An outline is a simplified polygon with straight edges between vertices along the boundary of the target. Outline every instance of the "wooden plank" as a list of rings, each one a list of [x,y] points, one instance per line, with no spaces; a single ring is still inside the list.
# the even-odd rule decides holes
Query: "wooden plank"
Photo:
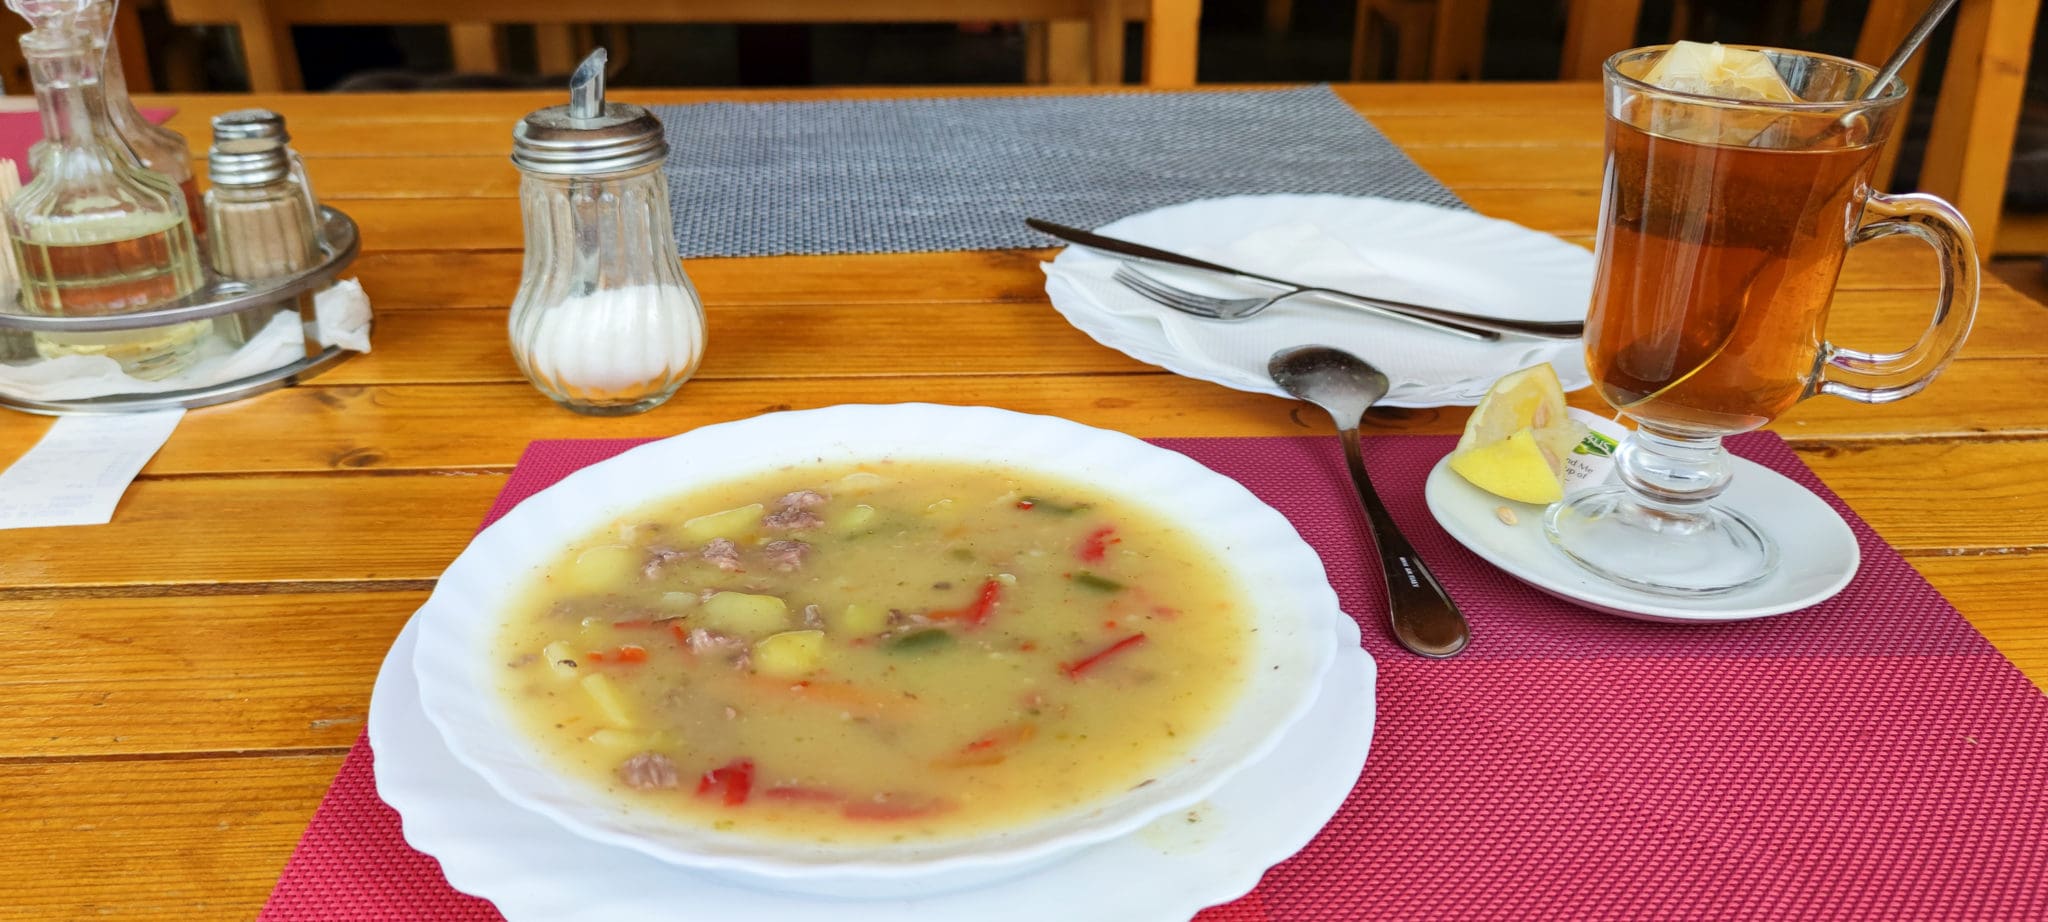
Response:
[[[2024,554],[1911,558],[1909,562],[1955,605],[1987,639],[2041,690],[2048,693],[2048,631],[2043,631],[2041,597],[2043,580],[2048,578],[2048,554]]]
[[[953,22],[962,20],[1029,21],[1086,16],[1088,0],[972,0],[891,0],[885,3],[848,3],[843,0],[779,0],[770,4],[751,0],[587,0],[569,5],[547,0],[496,0],[488,4],[469,4],[463,15],[494,24],[602,22],[692,23],[879,22]],[[414,0],[293,0],[288,12],[294,22],[309,24],[441,24],[449,19],[448,7]],[[168,0],[172,18],[179,23],[217,23],[234,21],[236,0]],[[1125,16],[1143,17],[1151,4],[1133,1],[1124,5]]]
[[[528,111],[562,102],[558,90],[494,90],[423,93],[281,94],[160,94],[138,97],[146,104],[178,109],[168,125],[186,133],[204,132],[212,114],[252,106],[285,112],[296,132],[299,125],[387,126],[386,148],[393,157],[437,152],[395,127],[458,121],[494,123],[506,130]],[[1357,110],[1375,119],[1389,115],[1448,115],[1485,122],[1494,117],[1552,114],[1597,122],[1601,96],[1599,83],[1487,83],[1481,84],[1345,84],[1331,87],[1334,93]],[[703,102],[1062,95],[1078,92],[1071,88],[990,85],[935,88],[922,86],[784,88],[620,89],[616,98],[645,105],[684,104]],[[1076,12],[1068,18],[1085,19],[1085,13]]]
[[[196,410],[145,469],[148,476],[471,470],[507,467],[530,438],[657,437],[779,409],[820,407],[852,402],[938,402],[989,405],[1060,416],[1141,435],[1271,435],[1303,432],[1296,403],[1165,374],[1003,375],[848,378],[760,378],[692,381],[667,404],[647,414],[612,420],[592,419],[557,408],[523,381],[477,384],[308,386],[265,395],[228,410]],[[2029,383],[2048,373],[2048,359],[1959,361],[1942,380],[1914,399],[1875,407],[1831,399],[1808,401],[1775,426],[1788,439],[1811,445],[1945,438],[2018,438],[2048,435],[2048,410]],[[1467,416],[1465,408],[1378,412],[1372,419],[1378,431],[1456,433]],[[48,423],[12,414],[0,418],[0,440],[28,442]],[[1609,411],[1589,389],[1572,395],[1572,403],[1596,412]]]
[[[1965,0],[1957,13],[1951,48],[1920,179],[1920,187],[1950,200],[1964,213],[1974,230],[1979,254],[1988,257],[1995,249],[2015,135],[2025,94],[2027,72],[2040,0]]]
[[[1045,303],[846,305],[737,305],[712,301],[707,308],[710,347],[697,380],[784,377],[860,377],[974,373],[1045,374],[1142,372],[1154,368],[1094,342]],[[372,353],[350,359],[317,379],[317,386],[348,384],[476,383],[523,380],[511,357],[503,310],[386,310],[377,317]],[[1829,332],[1831,338],[1872,352],[1909,347],[1927,323],[1933,292],[1849,291],[1838,298]],[[1969,358],[2036,358],[2048,356],[2048,310],[2008,290],[1990,292],[1964,353]],[[2026,373],[2013,366],[2001,366],[1985,376]],[[1956,380],[1975,380],[1979,373],[1971,370]]]
[[[857,304],[935,302],[1042,301],[1045,279],[1038,263],[1053,257],[1055,250],[1000,250],[972,252],[692,259],[683,263],[707,304]],[[522,255],[515,250],[455,252],[371,252],[352,267],[382,312],[419,307],[509,306],[516,292]],[[1842,291],[1928,289],[1938,281],[1930,251],[1915,242],[1896,238],[1853,249],[1841,281]],[[1565,237],[1578,246],[1591,247],[1591,233]],[[2011,291],[1986,274],[1985,292]]]
[[[1643,0],[1568,0],[1567,23],[1559,79],[1575,81],[1596,81],[1602,79],[1604,61],[1615,53],[1633,47]]]
[[[1809,466],[1871,524],[1888,541],[1906,553],[2003,553],[2018,550],[2048,550],[2048,491],[2039,489],[2039,472],[2048,462],[2048,440],[1979,443],[1943,440],[1900,444],[1802,446],[1799,453]]]
[[[503,480],[493,473],[363,473],[345,480],[292,474],[143,479],[132,486],[110,525],[39,530],[35,541],[0,560],[0,597],[65,593],[123,594],[147,586],[180,587],[181,591],[237,591],[261,583],[274,590],[351,589],[365,583],[419,589],[461,549]],[[304,389],[267,397],[234,414],[194,415],[155,463],[168,472],[204,456],[206,470],[293,465],[316,471],[399,466],[414,458],[448,458],[508,467],[527,438],[659,436],[681,431],[712,418],[873,398],[879,393],[768,382],[704,383],[658,411],[626,419],[594,420],[550,408],[532,389],[510,385],[416,388]],[[1806,444],[1801,451],[1820,475],[1903,551],[1916,554],[2048,548],[2048,493],[2038,489],[2036,472],[2048,461],[2048,439],[2012,441],[1873,442],[1864,445]],[[1324,430],[1287,401],[1210,387],[1196,394],[1163,375],[1104,380],[1082,377],[924,382],[899,397],[990,403],[1028,412],[1058,412],[1080,421],[1148,436],[1282,434]],[[1444,411],[1393,411],[1373,418],[1376,429],[1455,431],[1458,417]],[[163,534],[229,534],[234,540],[164,542]],[[299,438],[251,441],[250,433],[273,436],[279,431],[302,433]],[[108,547],[150,547],[149,554],[109,554]],[[1939,484],[1940,509],[1930,515],[1930,484]]]
[[[1124,84],[1124,26],[1121,0],[1092,0],[1089,26],[1090,42],[1090,70],[1093,84],[1100,86],[1118,86]],[[1194,82],[1190,78],[1186,84]]]
[[[336,755],[180,760],[112,761],[80,763],[0,764],[0,794],[8,808],[0,811],[0,842],[7,842],[9,879],[0,919],[43,920],[117,916],[160,919],[253,919],[342,759]]]
[[[1440,147],[1479,148],[1498,152],[1508,149],[1504,156],[1519,157],[1521,152],[1545,149],[1575,150],[1598,161],[1604,144],[1605,120],[1598,106],[1561,112],[1541,111],[1490,114],[1483,117],[1458,112],[1400,113],[1374,114],[1368,116],[1375,127],[1405,150]],[[1495,161],[1491,181],[1500,182],[1518,172],[1519,160]],[[1504,161],[1513,167],[1502,169]]]
[[[149,754],[346,747],[362,732],[372,681],[399,627],[426,598],[422,592],[168,596],[136,598],[0,600],[0,644],[9,650],[12,664],[0,681],[0,761],[14,757]]]
[[[998,250],[960,253],[873,254],[854,257],[811,256],[685,259],[684,266],[707,304],[855,304],[937,302],[1036,301],[1044,298],[1044,276],[1038,265],[1049,253],[1030,250]],[[522,253],[501,250],[462,252],[421,251],[365,254],[352,268],[381,311],[408,307],[509,306],[517,290]]]
[[[1146,85],[1159,88],[1193,87],[1197,81],[1197,62],[1200,33],[1199,24],[1202,6],[1200,0],[1151,0],[1152,14],[1146,24],[1144,74]]]
[[[1131,373],[1154,369],[1099,345],[1064,320],[1047,304],[1026,302],[976,305],[932,304],[826,306],[712,305],[707,312],[709,349],[697,380],[818,376],[871,377],[930,374],[1006,374]],[[318,384],[457,383],[523,380],[511,357],[503,312],[494,310],[389,311],[378,318],[372,353],[346,362],[320,378]]]
[[[189,592],[233,591],[227,584],[266,584],[266,590],[347,591],[359,583],[376,583],[381,588],[424,588],[467,542],[503,482],[502,473],[365,477],[342,484],[318,477],[240,477],[137,482],[131,485],[110,525],[38,529],[36,543],[16,547],[0,563],[0,595],[36,595],[41,590],[92,587],[104,595],[148,585],[153,595],[170,586]],[[118,553],[114,548],[146,548],[148,552]],[[189,540],[165,541],[165,535],[187,535]]]
[[[452,61],[458,73],[496,74],[502,70],[503,64],[502,38],[497,28],[488,22],[452,22],[447,25]]]

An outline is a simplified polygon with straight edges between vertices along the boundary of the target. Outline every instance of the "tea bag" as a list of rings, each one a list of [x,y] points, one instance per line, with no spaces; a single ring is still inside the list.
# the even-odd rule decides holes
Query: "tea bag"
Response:
[[[1672,46],[1642,78],[1645,82],[1666,90],[1732,100],[1771,102],[1799,102],[1769,59],[1760,52],[1709,43],[1682,41]],[[1773,147],[1782,144],[1784,127],[1775,113],[1726,108],[1659,106],[1650,128],[1654,133],[1689,141],[1737,146]]]

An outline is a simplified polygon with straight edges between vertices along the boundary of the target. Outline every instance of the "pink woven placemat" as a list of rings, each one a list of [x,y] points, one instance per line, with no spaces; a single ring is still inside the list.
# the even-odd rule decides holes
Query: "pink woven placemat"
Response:
[[[1732,439],[1734,451],[1803,483],[1843,512],[1862,543],[1863,569],[1845,592],[1814,610],[1713,628],[1639,623],[1581,610],[1524,587],[1466,552],[1436,525],[1422,503],[1425,472],[1455,443],[1450,437],[1386,437],[1368,440],[1371,470],[1393,514],[1471,618],[1476,636],[1469,653],[1440,663],[1401,653],[1386,636],[1381,581],[1366,549],[1335,439],[1314,437],[1156,440],[1238,480],[1287,516],[1322,556],[1345,609],[1358,617],[1380,669],[1378,728],[1366,770],[1347,804],[1308,849],[1270,871],[1252,895],[1201,914],[1203,922],[1349,922],[1361,919],[1641,917],[1674,918],[2012,919],[2048,917],[2048,701],[1771,434]],[[483,920],[499,918],[487,902],[453,892],[434,861],[403,844],[397,815],[376,797],[367,743],[356,743],[264,909],[264,920]],[[630,441],[535,442],[526,452],[486,522],[572,471],[638,444]]]

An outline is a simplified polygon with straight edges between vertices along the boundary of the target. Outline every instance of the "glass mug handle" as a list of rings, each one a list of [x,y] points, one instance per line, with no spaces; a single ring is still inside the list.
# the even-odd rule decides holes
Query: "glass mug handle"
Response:
[[[1912,236],[1936,250],[1941,276],[1934,318],[1917,343],[1902,352],[1874,354],[1823,343],[1815,391],[1874,405],[1906,398],[1925,388],[1957,354],[1972,324],[1979,300],[1980,269],[1971,232],[1963,215],[1952,204],[1931,195],[1871,193],[1864,212],[1878,216],[1860,225],[1852,240],[1852,245],[1899,235]]]

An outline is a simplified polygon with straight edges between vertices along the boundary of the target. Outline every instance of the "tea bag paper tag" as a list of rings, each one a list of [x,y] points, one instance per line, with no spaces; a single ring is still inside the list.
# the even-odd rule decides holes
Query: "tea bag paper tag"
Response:
[[[120,498],[141,469],[168,439],[186,411],[178,409],[147,413],[67,416],[59,418],[36,445],[0,475],[0,529],[104,524],[110,521]]]
[[[1576,407],[1567,407],[1566,412],[1570,418],[1586,425],[1588,430],[1580,442],[1565,459],[1564,488],[1567,493],[1583,488],[1597,486],[1605,482],[1613,472],[1614,462],[1613,455],[1628,434],[1628,429],[1617,421]]]

